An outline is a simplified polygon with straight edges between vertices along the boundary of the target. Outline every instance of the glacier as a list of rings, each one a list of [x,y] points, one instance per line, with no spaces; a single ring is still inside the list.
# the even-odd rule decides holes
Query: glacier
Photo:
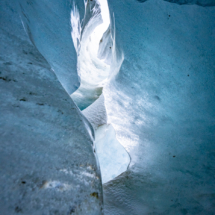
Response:
[[[0,173],[1,189],[0,214],[95,214],[118,215],[163,214],[214,214],[215,208],[215,85],[215,0],[168,0],[108,0],[110,22],[101,30],[96,31],[103,23],[101,1],[93,0],[44,0],[40,1],[32,0],[0,0],[1,39],[0,64],[1,109],[0,130],[1,137],[0,164]]]

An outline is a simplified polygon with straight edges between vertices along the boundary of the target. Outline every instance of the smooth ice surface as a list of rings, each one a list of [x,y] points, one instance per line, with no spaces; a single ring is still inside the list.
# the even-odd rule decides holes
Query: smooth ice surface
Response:
[[[81,112],[84,114],[84,115],[88,120],[90,122],[94,129],[95,130],[100,126],[107,124],[107,117],[106,110],[104,104],[104,97],[102,93],[101,95],[95,102]]]
[[[45,60],[30,41],[25,33],[17,12],[16,1],[2,1],[0,3],[0,20],[1,24],[0,35],[1,46],[0,53],[0,114],[0,214],[4,215],[23,214],[27,215],[56,214],[91,214],[89,215],[102,214],[102,191],[100,173],[93,151],[93,134],[84,117],[61,85]],[[35,4],[37,1],[28,1]]]
[[[126,171],[130,162],[130,158],[127,152],[117,139],[115,131],[112,125],[107,123],[107,117],[106,112],[104,104],[104,97],[102,94],[94,103],[84,110],[82,112],[86,117],[89,121],[95,130],[95,148],[96,152],[99,162],[101,171],[102,181],[103,184],[113,179],[122,173]]]
[[[109,123],[113,125],[119,142],[126,148],[131,156],[131,162],[130,169],[119,177],[104,186],[105,213],[110,215],[169,214],[214,214],[215,208],[215,180],[214,176],[215,168],[215,72],[215,7],[202,7],[195,5],[180,5],[158,0],[151,0],[144,3],[128,0],[109,0],[110,11],[114,13],[115,17],[116,43],[121,45],[124,55],[124,60],[117,77],[103,90]]]
[[[126,171],[130,162],[130,159],[128,154],[121,144],[120,144],[116,138],[116,136],[115,131],[112,125],[105,124],[97,128],[95,132],[95,146],[100,166],[102,178],[102,182],[103,184],[113,179],[122,173]]]

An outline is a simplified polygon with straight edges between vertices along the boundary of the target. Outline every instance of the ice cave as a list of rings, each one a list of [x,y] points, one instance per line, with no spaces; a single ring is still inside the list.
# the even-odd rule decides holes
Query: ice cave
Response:
[[[215,0],[0,0],[0,131],[0,215],[124,215],[215,215]]]

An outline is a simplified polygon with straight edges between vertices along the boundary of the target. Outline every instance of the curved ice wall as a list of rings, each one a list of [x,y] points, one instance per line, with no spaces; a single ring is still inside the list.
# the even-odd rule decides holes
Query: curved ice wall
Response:
[[[125,59],[117,76],[104,90],[108,121],[116,131],[117,138],[131,154],[132,164],[129,170],[104,186],[105,214],[138,214],[214,214],[214,163],[215,127],[214,74],[215,50],[214,37],[215,9],[211,7],[200,7],[196,5],[179,5],[184,4],[214,5],[213,0],[206,4],[202,1],[173,1],[178,4],[157,0],[142,1],[128,0],[109,0],[110,12],[115,14],[116,39],[123,49]],[[14,2],[1,1],[1,55],[1,106],[1,179],[1,212],[32,214],[49,213],[61,213],[100,214],[102,199],[101,185],[99,171],[93,154],[91,132],[86,131],[85,120],[63,89],[50,69],[48,64],[29,42],[21,29]],[[76,53],[71,36],[70,13],[74,3],[70,1],[29,1],[19,0],[19,5],[24,27],[31,40],[46,59],[69,94],[75,91],[80,86],[76,72]],[[79,9],[80,17],[84,17],[84,4],[77,0],[76,4]],[[99,56],[110,56],[100,46]]]
[[[71,37],[71,32],[70,13],[74,2],[75,2],[79,9],[81,18],[82,19],[84,15],[84,1],[69,1],[70,0],[60,1],[53,1],[49,0],[39,1],[32,1],[19,0],[17,3],[20,9],[20,16],[22,20],[24,28],[30,39],[32,43],[36,46],[39,51],[46,59],[57,76],[63,86],[69,94],[73,93],[79,86],[79,82],[77,74],[77,57],[74,46],[73,41]]]
[[[102,88],[119,70],[123,57],[116,52],[114,23],[108,28],[109,22],[106,23],[107,31],[102,38],[102,34],[106,29],[98,29],[101,23],[105,21],[101,12],[104,2],[95,1],[83,1],[81,5],[80,2],[72,1],[59,2],[47,1],[38,2],[34,1],[20,1],[19,4],[21,19],[25,30],[32,42],[44,56],[47,60],[63,86],[75,102],[80,108],[95,100],[95,95],[102,93]],[[109,141],[114,140],[108,145],[108,140],[106,143],[107,147],[102,149],[102,147],[97,147],[100,158],[102,169],[111,176],[103,177],[103,184],[126,170],[130,161],[128,154],[116,139],[112,126],[107,125],[107,128],[100,130],[107,132],[100,141],[95,141],[99,146],[99,142],[105,142],[104,138],[108,135],[113,134]],[[101,46],[111,39],[110,47],[105,47],[106,51],[109,55],[105,57],[99,53],[99,59],[97,56],[97,51]],[[94,132],[92,127],[88,121],[82,116],[86,126],[91,136],[94,137]],[[76,80],[79,75],[80,86],[76,92],[71,91],[78,85]],[[94,112],[90,111],[91,115],[95,115],[97,107]],[[106,151],[106,155],[111,155],[105,157],[103,151]],[[109,13],[107,4],[106,6],[106,12]],[[115,155],[117,155],[115,160],[111,158]],[[67,34],[69,29],[72,34]],[[71,26],[67,25],[71,20]],[[50,12],[44,14],[45,10]],[[96,42],[94,33],[97,36]],[[125,161],[121,160],[123,156]],[[122,150],[116,151],[117,148]],[[68,18],[69,13],[71,17]],[[102,161],[104,157],[105,162]]]
[[[110,215],[127,214],[213,214],[215,210],[214,206],[215,182],[214,174],[215,158],[214,152],[215,148],[215,72],[215,7],[202,7],[195,5],[180,5],[158,0],[151,0],[143,3],[133,0],[109,0],[110,11],[115,13],[116,33],[116,42],[121,44],[125,58],[117,77],[104,89],[105,103],[110,121],[116,131],[118,139],[128,151],[131,156],[132,162],[129,171],[104,186],[105,213]]]
[[[1,24],[0,35],[1,42],[0,59],[0,87],[1,91],[0,100],[0,181],[0,214],[39,214],[102,214],[103,199],[100,170],[95,157],[93,144],[94,138],[92,127],[68,95],[78,87],[78,80],[76,72],[76,55],[70,33],[71,29],[70,22],[70,12],[72,2],[68,1],[11,1],[1,0],[0,5],[0,20]],[[25,29],[34,45],[30,41],[24,31],[19,15],[21,16]],[[84,4],[83,10],[79,9],[81,15],[84,10]],[[61,83],[58,80],[53,71],[56,73]],[[76,2],[79,7],[81,2]],[[61,85],[66,88],[67,92]]]

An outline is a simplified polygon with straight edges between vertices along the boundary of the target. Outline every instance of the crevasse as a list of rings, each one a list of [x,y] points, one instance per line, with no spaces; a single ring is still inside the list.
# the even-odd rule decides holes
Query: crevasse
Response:
[[[108,115],[106,114],[105,101],[105,97],[102,92],[105,87],[117,73],[123,60],[123,55],[119,53],[117,57],[114,30],[114,23],[110,23],[110,16],[107,1],[103,1],[93,2],[89,1],[85,3],[85,18],[80,22],[80,17],[76,6],[74,4],[71,13],[71,19],[72,31],[71,33],[78,58],[77,59],[77,70],[80,80],[80,87],[71,96],[82,111],[82,112],[93,126],[95,130],[95,151],[98,157],[100,165],[103,183],[107,182],[126,171],[130,162],[130,158],[128,154],[121,144],[117,140],[114,128],[108,121]]]

